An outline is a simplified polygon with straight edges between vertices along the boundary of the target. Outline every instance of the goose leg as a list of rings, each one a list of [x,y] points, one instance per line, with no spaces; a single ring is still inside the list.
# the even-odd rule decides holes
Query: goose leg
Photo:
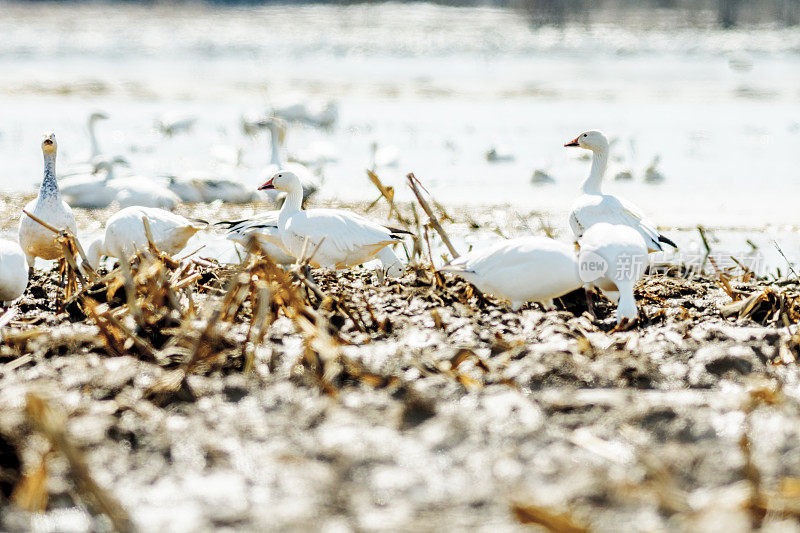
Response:
[[[584,286],[587,307],[588,313],[594,321],[597,318],[593,308],[593,304],[592,295],[594,289],[585,287]]]
[[[34,273],[35,256],[30,256],[32,255],[24,254],[26,255],[26,259],[28,266],[28,276],[30,280],[33,277]]]

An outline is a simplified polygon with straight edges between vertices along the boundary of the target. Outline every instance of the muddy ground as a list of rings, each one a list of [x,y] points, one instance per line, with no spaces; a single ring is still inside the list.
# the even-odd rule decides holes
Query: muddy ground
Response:
[[[138,327],[124,311],[125,299],[98,282],[90,292],[108,316],[116,310],[141,344],[123,338],[118,347],[105,336],[85,304],[73,302],[60,311],[58,272],[38,272],[18,305],[19,313],[4,330],[0,359],[0,531],[78,531],[125,529],[145,531],[278,530],[521,530],[533,524],[556,531],[749,531],[800,531],[800,374],[796,363],[800,284],[793,280],[759,280],[741,273],[687,277],[680,266],[648,275],[636,290],[642,317],[637,329],[616,331],[613,306],[602,299],[592,320],[580,291],[560,299],[557,311],[545,312],[534,303],[512,313],[504,302],[483,297],[452,275],[439,279],[423,265],[409,268],[401,279],[382,281],[369,269],[313,273],[321,293],[310,293],[295,279],[295,301],[267,275],[259,286],[250,269],[236,315],[207,335],[214,311],[229,309],[230,288],[242,270],[200,262],[185,268],[197,278],[179,293],[178,311],[153,314],[149,327]],[[262,343],[252,335],[258,286],[272,295]],[[467,233],[495,215],[454,210],[451,215]],[[538,218],[527,216],[497,231],[509,233]],[[202,364],[187,365],[187,358],[208,346]],[[80,213],[84,225],[105,215]]]

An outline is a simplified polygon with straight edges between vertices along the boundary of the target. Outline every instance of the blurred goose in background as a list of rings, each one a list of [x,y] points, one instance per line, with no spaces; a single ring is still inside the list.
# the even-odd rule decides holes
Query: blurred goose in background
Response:
[[[475,250],[454,260],[439,270],[455,273],[482,291],[510,301],[513,310],[518,310],[525,302],[532,301],[540,303],[545,309],[553,308],[553,299],[580,288],[583,284],[579,276],[578,267],[573,247],[546,237],[536,236],[527,236],[498,242],[486,248]]]
[[[172,210],[181,202],[179,197],[167,187],[145,176],[128,176],[109,180],[108,186],[117,191],[115,199],[121,207],[139,206]]]
[[[579,261],[581,276],[587,287],[587,300],[591,302],[589,287],[597,287],[608,297],[617,304],[617,323],[621,324],[626,321],[635,321],[638,317],[638,311],[634,295],[635,286],[642,277],[648,264],[648,249],[644,239],[637,230],[626,225],[616,225],[602,222],[592,226],[585,231],[580,241],[580,250]],[[593,313],[590,302],[589,309]]]
[[[92,112],[87,119],[87,129],[89,134],[90,146],[90,161],[94,162],[97,157],[102,155],[102,153],[97,138],[95,129],[97,122],[110,118],[105,113],[99,112]]]
[[[92,242],[87,251],[87,257],[91,266],[97,269],[102,256],[112,257],[122,260],[128,259],[138,251],[148,248],[148,243],[143,218],[148,220],[151,230],[153,242],[158,249],[170,255],[174,255],[184,249],[190,238],[206,227],[205,223],[189,220],[181,216],[161,209],[138,206],[132,206],[121,210],[108,219],[103,237]]]
[[[369,169],[375,172],[381,168],[393,168],[398,166],[399,162],[399,150],[396,146],[392,145],[380,147],[378,143],[375,141],[371,143],[370,149],[371,153]]]
[[[603,194],[601,188],[602,180],[607,168],[609,147],[608,141],[604,134],[598,131],[586,131],[564,146],[569,147],[580,147],[593,152],[591,172],[582,184],[582,193],[573,204],[569,216],[569,223],[574,235],[579,242],[585,231],[595,224],[601,222],[631,226],[642,235],[650,251],[663,251],[662,243],[678,248],[674,242],[659,232],[656,226],[646,219],[635,205],[613,195]]]
[[[196,118],[192,116],[175,112],[167,112],[156,119],[156,128],[164,135],[170,137],[180,133],[184,133],[190,131],[196,122]]]
[[[24,209],[38,218],[59,230],[68,229],[73,235],[77,236],[77,227],[74,215],[68,204],[63,201],[56,177],[56,164],[57,146],[55,133],[49,133],[44,136],[41,146],[44,158],[44,174],[38,197],[27,204]],[[54,260],[59,258],[63,255],[61,246],[56,242],[56,236],[50,229],[46,228],[22,212],[20,219],[18,238],[29,268],[29,275],[33,272],[36,257],[48,260]]]
[[[295,263],[295,257],[285,252],[278,230],[278,220],[280,211],[276,210],[253,217],[239,220],[219,222],[215,225],[227,228],[227,238],[238,243],[246,248],[249,244],[249,238],[255,238],[262,251],[274,262],[279,265],[289,265]]]
[[[380,225],[350,211],[338,209],[302,209],[303,190],[299,178],[289,170],[281,170],[259,188],[263,190],[276,189],[285,192],[287,196],[278,217],[278,233],[284,250],[295,257],[300,257],[304,250],[310,255],[316,250],[309,263],[313,266],[340,269],[358,265],[376,258],[380,260],[387,274],[394,277],[402,274],[404,264],[389,246],[402,240],[401,233],[408,233]]]
[[[21,296],[24,292],[27,286],[28,280],[28,267],[24,253],[21,247],[15,242],[3,239],[0,239],[0,305],[7,305]]]
[[[216,200],[221,200],[226,203],[248,203],[258,199],[258,195],[244,184],[236,181],[212,176],[203,176],[201,172],[192,177],[171,175],[165,176],[168,181],[167,187],[183,201],[193,203],[203,202],[210,203]]]
[[[535,186],[550,184],[555,183],[555,179],[546,172],[540,169],[536,169],[533,174],[530,181],[532,185],[537,185]]]
[[[273,108],[272,114],[288,122],[297,122],[315,127],[328,129],[332,127],[338,119],[338,104],[333,100],[325,102],[295,102]]]
[[[318,190],[321,184],[318,178],[306,167],[298,163],[285,163],[282,158],[281,153],[281,148],[284,142],[286,133],[286,123],[282,120],[278,118],[272,118],[262,122],[261,126],[268,129],[270,133],[271,143],[270,162],[264,169],[261,174],[264,181],[275,175],[279,171],[285,170],[295,175],[300,181],[303,191],[303,199],[304,201]],[[279,195],[275,190],[266,192],[271,199],[276,200]]]
[[[656,168],[660,161],[660,155],[656,155],[649,166],[645,170],[644,179],[645,183],[652,184],[658,184],[663,182],[667,178]]]
[[[496,163],[505,162],[513,162],[516,158],[508,146],[502,145],[498,145],[493,147],[492,147],[486,152],[485,157],[488,162]]]
[[[109,160],[101,160],[95,165],[92,173],[74,175],[60,179],[59,184],[63,198],[71,207],[91,208],[104,208],[111,204],[116,198],[118,191],[107,183],[115,178],[114,167],[118,165],[128,166],[127,160],[119,156]]]

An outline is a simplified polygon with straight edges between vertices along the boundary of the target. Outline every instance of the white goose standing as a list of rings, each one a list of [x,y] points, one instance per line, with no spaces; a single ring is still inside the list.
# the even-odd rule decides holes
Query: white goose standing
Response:
[[[572,247],[549,238],[537,236],[529,236],[498,242],[487,248],[473,251],[458,258],[439,270],[455,273],[485,292],[511,301],[512,310],[517,310],[527,301],[537,302],[547,309],[552,308],[552,300],[579,288],[583,285],[579,275],[577,262]]]
[[[598,131],[587,131],[565,145],[567,147],[579,147],[593,151],[591,172],[582,185],[582,193],[573,204],[569,216],[569,222],[573,233],[579,242],[585,231],[595,224],[601,222],[625,225],[631,227],[640,233],[650,251],[663,251],[662,243],[678,248],[672,240],[660,233],[655,225],[644,217],[640,210],[633,204],[616,196],[602,193],[601,186],[608,162],[609,144],[605,135]]]
[[[27,204],[24,209],[41,220],[58,229],[68,229],[73,235],[77,235],[77,227],[74,215],[68,204],[63,201],[56,178],[56,165],[57,145],[54,133],[49,133],[44,136],[41,146],[44,158],[44,175],[38,197]],[[20,219],[18,237],[29,268],[29,275],[33,273],[35,259],[39,257],[46,260],[53,260],[62,257],[62,249],[56,241],[56,236],[50,229],[46,228],[23,213]]]
[[[28,280],[28,269],[24,253],[17,243],[0,238],[0,305],[7,305],[7,303],[17,299],[23,294],[27,286]]]
[[[293,172],[283,170],[277,173],[258,189],[265,190],[275,189],[288,193],[278,217],[278,231],[283,249],[295,258],[300,257],[305,247],[309,255],[316,250],[309,263],[314,266],[341,269],[361,264],[376,258],[380,260],[389,276],[400,276],[404,266],[400,259],[389,246],[402,240],[401,231],[385,227],[349,211],[337,209],[302,209],[303,189],[299,179]]]
[[[191,221],[179,215],[161,209],[138,206],[132,206],[121,210],[108,219],[103,238],[93,241],[87,252],[87,257],[91,266],[97,268],[102,255],[124,260],[129,258],[139,250],[147,248],[148,242],[144,226],[143,218],[147,219],[151,230],[153,241],[158,249],[170,255],[180,252],[192,236],[205,227],[204,223]]]
[[[580,250],[579,261],[581,276],[586,285],[590,313],[592,312],[589,286],[597,287],[613,301],[617,303],[617,324],[628,321],[635,321],[638,317],[638,311],[634,295],[635,284],[643,277],[648,261],[648,249],[644,239],[637,230],[626,225],[616,225],[602,222],[593,225],[585,231],[580,241]]]

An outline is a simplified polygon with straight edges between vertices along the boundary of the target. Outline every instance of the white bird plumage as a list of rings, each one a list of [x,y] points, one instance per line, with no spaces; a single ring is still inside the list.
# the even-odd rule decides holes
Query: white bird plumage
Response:
[[[528,236],[498,242],[486,248],[476,250],[459,257],[440,270],[457,274],[477,287],[482,291],[511,301],[512,309],[516,310],[528,301],[540,302],[546,309],[552,307],[552,300],[581,287],[583,284],[579,276],[577,261],[572,247],[549,238],[538,236]]]
[[[24,209],[38,218],[59,230],[68,229],[73,235],[77,235],[77,227],[74,215],[68,204],[63,201],[56,178],[56,167],[57,145],[54,133],[49,133],[44,136],[41,146],[44,158],[44,174],[38,197],[27,204]],[[35,258],[39,257],[46,260],[52,260],[60,258],[63,254],[60,246],[56,241],[57,235],[22,212],[20,219],[18,236],[20,245],[25,254],[30,273],[34,267]]]
[[[403,240],[397,231],[378,224],[352,212],[338,209],[317,209],[303,210],[301,206],[303,191],[299,178],[289,170],[280,170],[259,189],[275,189],[288,193],[278,217],[278,232],[284,250],[295,257],[300,257],[305,249],[309,255],[316,250],[310,262],[311,266],[316,266],[340,269],[358,265],[376,258],[381,260],[385,269],[390,276],[396,276],[402,273],[403,263],[391,249],[386,247]]]
[[[192,236],[205,227],[203,223],[188,220],[184,217],[158,208],[132,206],[121,210],[108,219],[103,238],[95,240],[90,246],[87,255],[91,266],[96,268],[102,255],[125,260],[137,252],[149,246],[143,220],[145,217],[149,223],[154,243],[158,249],[170,255],[174,255],[182,250]]]
[[[598,131],[587,131],[565,145],[584,148],[593,152],[591,172],[582,185],[582,193],[575,201],[570,209],[569,224],[578,242],[587,229],[599,222],[624,225],[632,227],[642,235],[650,251],[663,251],[662,243],[676,247],[673,241],[662,235],[654,224],[645,218],[642,213],[634,204],[611,194],[603,194],[601,188],[603,177],[607,168],[609,144],[605,135]]]
[[[278,231],[278,220],[280,211],[275,210],[249,218],[240,220],[219,222],[217,225],[225,227],[227,231],[227,238],[246,247],[250,238],[254,238],[261,249],[272,261],[279,265],[289,265],[295,263],[295,257],[285,251]]]
[[[28,280],[28,267],[24,253],[18,243],[0,238],[0,304],[4,305],[20,297],[24,292],[27,286]]]
[[[602,290],[604,294],[617,303],[617,323],[627,320],[634,320],[639,316],[634,294],[635,285],[642,277],[647,266],[648,256],[648,249],[644,239],[640,233],[630,226],[605,223],[597,223],[586,230],[581,239],[579,261],[582,273],[597,273],[583,277],[586,284],[595,286]],[[603,265],[603,270],[584,268],[588,261]]]

